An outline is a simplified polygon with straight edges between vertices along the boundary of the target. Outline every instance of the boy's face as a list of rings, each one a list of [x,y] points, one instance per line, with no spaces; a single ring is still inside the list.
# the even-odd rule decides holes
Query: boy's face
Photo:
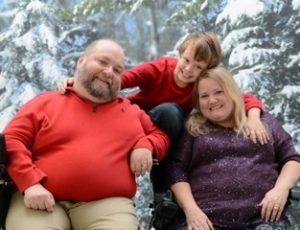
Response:
[[[204,61],[196,61],[194,58],[194,49],[191,47],[187,47],[185,51],[180,55],[178,62],[174,71],[175,79],[176,82],[178,86],[182,87],[186,87],[186,86],[195,82],[197,78],[203,70],[207,68],[207,63]]]

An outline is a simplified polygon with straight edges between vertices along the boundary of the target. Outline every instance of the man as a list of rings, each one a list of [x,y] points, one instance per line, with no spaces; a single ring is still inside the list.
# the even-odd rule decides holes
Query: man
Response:
[[[21,109],[4,130],[9,158],[8,171],[20,191],[13,195],[6,222],[7,230],[21,229],[25,230],[62,229],[66,230],[95,229],[125,229],[132,230],[138,227],[132,199],[135,194],[136,187],[134,174],[138,176],[150,171],[152,166],[152,155],[159,159],[163,157],[167,150],[169,143],[169,138],[153,124],[148,116],[136,106],[130,104],[128,100],[118,96],[120,87],[120,75],[124,68],[124,53],[122,48],[112,40],[98,40],[90,44],[78,60],[74,76],[74,89],[63,95],[56,92],[47,92],[36,97],[25,105]]]

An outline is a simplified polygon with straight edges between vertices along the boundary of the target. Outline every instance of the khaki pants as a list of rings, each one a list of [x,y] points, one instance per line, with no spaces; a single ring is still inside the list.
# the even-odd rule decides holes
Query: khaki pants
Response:
[[[138,230],[138,224],[132,199],[120,197],[114,197],[91,202],[83,202],[77,203],[64,201],[56,203],[55,210],[52,212],[33,210],[25,207],[23,197],[19,192],[15,192],[13,195],[6,221],[6,230],[72,230]]]

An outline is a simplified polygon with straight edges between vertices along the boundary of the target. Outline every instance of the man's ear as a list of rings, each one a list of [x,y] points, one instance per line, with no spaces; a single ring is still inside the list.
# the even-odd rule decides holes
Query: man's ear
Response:
[[[77,62],[78,65],[79,63],[80,65],[81,61],[82,63],[85,57],[85,55],[83,54],[81,54],[78,59]]]

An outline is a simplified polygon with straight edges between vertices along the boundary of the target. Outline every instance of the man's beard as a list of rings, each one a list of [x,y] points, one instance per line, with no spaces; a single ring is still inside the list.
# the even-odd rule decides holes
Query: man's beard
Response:
[[[103,99],[107,101],[108,101],[112,100],[116,98],[118,94],[119,88],[114,85],[112,80],[105,80],[105,77],[100,78],[105,82],[107,82],[107,87],[97,83],[97,77],[95,76],[88,76],[87,78],[83,79],[82,78],[82,83],[85,89],[94,97]]]

